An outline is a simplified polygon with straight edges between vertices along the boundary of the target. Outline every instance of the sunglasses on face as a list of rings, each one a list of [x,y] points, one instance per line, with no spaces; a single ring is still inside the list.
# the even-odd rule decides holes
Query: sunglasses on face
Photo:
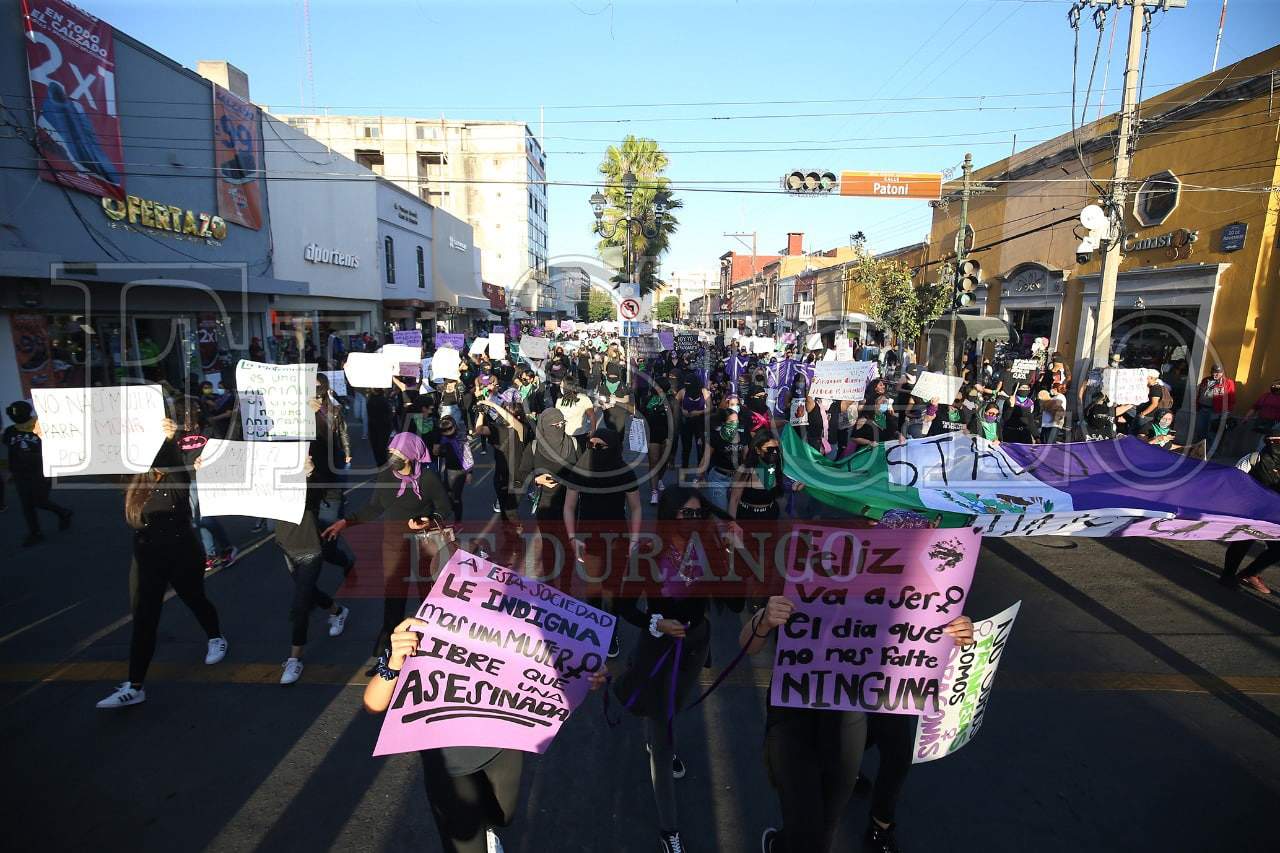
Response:
[[[697,520],[706,519],[709,515],[708,511],[702,508],[682,508],[677,512],[677,517],[681,519],[692,520]]]

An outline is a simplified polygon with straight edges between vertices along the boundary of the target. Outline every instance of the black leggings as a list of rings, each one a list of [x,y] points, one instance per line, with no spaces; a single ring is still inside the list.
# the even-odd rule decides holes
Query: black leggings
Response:
[[[50,485],[48,480],[42,477],[34,479],[30,478],[15,477],[14,482],[29,534],[40,534],[40,523],[36,510],[42,509],[57,515],[60,520],[70,515],[70,511],[50,500]],[[4,504],[0,499],[0,507]]]
[[[430,807],[436,823],[444,853],[487,853],[485,828],[508,826],[512,820],[519,795],[523,753],[516,750],[503,750],[490,763],[480,770],[465,776],[449,776],[440,750],[425,750],[420,752],[424,773],[424,783]]]
[[[467,480],[468,471],[450,469],[445,469],[445,483],[455,520],[463,521],[463,493]]]
[[[912,755],[919,718],[915,715],[870,713],[867,717],[867,747],[874,745],[879,749],[880,756],[879,769],[875,779],[871,808],[871,817],[885,824],[892,824],[895,819],[896,804],[912,765]]]
[[[687,414],[680,425],[678,458],[680,467],[688,467],[689,451],[693,451],[695,464],[700,464],[704,446],[707,423],[706,415],[701,413]]]
[[[776,853],[826,853],[831,850],[837,828],[853,792],[866,739],[867,719],[863,713],[791,708],[770,708],[765,737],[765,759],[771,783],[778,795],[782,814],[782,826],[773,848]]]
[[[1256,576],[1265,568],[1280,563],[1280,542],[1272,541],[1263,541],[1258,544],[1264,545],[1264,551],[1246,568],[1236,574],[1254,540],[1240,540],[1228,544],[1226,551],[1224,566],[1221,576],[1225,579],[1229,579],[1234,576],[1242,578]]]
[[[320,553],[305,555],[285,555],[287,566],[294,581],[294,594],[290,610],[291,644],[295,646],[304,646],[307,642],[311,609],[331,610],[335,602],[330,596],[318,588],[317,583],[324,561],[324,555]]]
[[[164,537],[165,541],[144,546],[136,545],[129,578],[133,626],[130,645],[129,679],[135,686],[143,684],[156,646],[157,630],[166,593],[170,585],[193,613],[209,639],[221,636],[218,614],[204,592],[204,550],[189,528]]]

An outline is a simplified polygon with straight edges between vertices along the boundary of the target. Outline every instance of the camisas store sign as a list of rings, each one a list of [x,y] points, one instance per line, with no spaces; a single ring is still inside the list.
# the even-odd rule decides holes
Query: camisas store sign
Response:
[[[334,265],[356,270],[359,266],[359,258],[356,254],[342,252],[335,249],[323,247],[316,243],[310,243],[304,250],[304,259],[313,263]]]
[[[115,223],[122,225],[138,225],[148,228],[172,233],[182,239],[188,238],[219,241],[227,237],[227,222],[219,215],[196,211],[128,195],[123,201],[109,197],[102,197],[102,207],[106,216]]]

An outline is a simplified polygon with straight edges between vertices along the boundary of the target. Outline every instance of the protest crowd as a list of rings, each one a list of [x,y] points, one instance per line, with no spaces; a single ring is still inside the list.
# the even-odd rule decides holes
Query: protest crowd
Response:
[[[961,611],[984,522],[988,533],[1031,505],[967,511],[922,497],[923,482],[894,480],[896,469],[922,466],[914,447],[987,459],[1044,477],[1053,460],[1116,444],[1183,471],[1195,466],[1280,492],[1280,381],[1252,407],[1239,470],[1211,463],[1235,389],[1218,367],[1198,386],[1193,434],[1179,437],[1171,427],[1176,403],[1160,371],[1128,368],[1123,390],[1101,370],[1077,380],[1053,352],[1027,359],[970,349],[958,376],[925,369],[909,351],[817,335],[791,341],[715,336],[686,329],[658,330],[646,340],[620,338],[611,323],[572,330],[538,330],[517,339],[409,332],[280,354],[270,365],[261,341],[218,384],[193,378],[190,393],[159,380],[121,403],[152,445],[125,443],[114,467],[74,469],[61,446],[84,438],[66,425],[69,391],[12,402],[5,410],[9,477],[28,528],[23,545],[35,549],[46,535],[39,512],[51,512],[60,531],[74,526],[72,512],[55,501],[50,476],[94,474],[122,481],[121,520],[134,533],[129,585],[134,617],[126,680],[97,704],[108,712],[144,703],[164,595],[171,586],[208,637],[206,664],[217,665],[230,651],[217,611],[234,605],[206,594],[205,575],[234,565],[240,552],[218,519],[225,515],[255,516],[255,531],[272,537],[295,583],[282,685],[303,679],[312,610],[324,613],[330,638],[351,630],[370,651],[365,707],[395,723],[440,719],[414,731],[455,731],[431,701],[466,707],[492,727],[558,723],[596,690],[607,714],[639,717],[647,748],[659,850],[711,849],[680,833],[680,713],[706,697],[698,678],[705,668],[726,674],[738,661],[710,661],[712,620],[732,622],[743,655],[771,653],[776,669],[760,750],[783,817],[779,828],[761,826],[763,853],[828,851],[851,797],[872,799],[864,849],[896,852],[896,810],[912,765],[941,755],[938,692],[951,688],[947,650],[979,648],[996,664],[986,627]],[[932,618],[896,623],[902,642],[881,651],[878,670],[824,680],[806,666],[798,641],[819,606],[843,614],[843,590],[816,591],[774,569],[740,584],[713,583],[706,566],[740,555],[752,538],[798,524],[848,530],[934,558],[953,583]],[[494,851],[518,806],[523,752],[543,749],[501,736],[418,741],[384,727],[377,753],[420,751],[428,799],[445,851]],[[551,689],[536,703],[499,684],[497,653],[467,633],[448,634],[450,607],[481,600],[476,583],[493,587],[481,609],[539,628]],[[1272,539],[1259,521],[1253,535],[1232,527],[1221,581],[1269,594],[1260,572],[1280,561],[1275,540],[1246,565],[1253,541]],[[350,624],[345,595],[373,595],[384,600],[380,625]],[[874,604],[899,610],[885,626],[917,607],[910,588],[889,585]],[[1158,525],[1153,514],[1089,520],[1080,502],[1068,524]],[[467,518],[465,498],[479,489],[492,512]],[[874,780],[860,774],[863,752],[874,746],[881,756]],[[1014,616],[994,617],[997,653]],[[692,542],[717,542],[699,564]],[[254,471],[287,471],[264,485]],[[340,571],[340,583],[324,579],[326,562]],[[534,589],[531,607],[509,603]],[[90,401],[107,389],[74,389]],[[415,595],[403,577],[419,576]],[[651,571],[630,571],[644,557]]]

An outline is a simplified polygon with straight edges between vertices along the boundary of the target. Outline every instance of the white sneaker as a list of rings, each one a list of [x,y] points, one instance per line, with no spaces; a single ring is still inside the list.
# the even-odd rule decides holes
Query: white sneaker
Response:
[[[291,684],[297,681],[300,677],[304,669],[304,665],[302,661],[297,658],[290,657],[283,665],[283,672],[280,680],[280,684]]]
[[[208,640],[205,664],[210,665],[216,664],[223,660],[228,650],[228,643],[224,636]]]
[[[111,695],[95,704],[98,709],[114,709],[142,703],[146,700],[145,689],[141,687],[134,688],[129,680],[118,686]]]
[[[329,637],[337,637],[341,635],[345,629],[345,625],[349,615],[349,608],[344,606],[338,614],[330,614],[328,618],[329,630]]]
[[[504,849],[499,838],[491,828],[486,828],[486,853],[504,853]]]
[[[659,501],[659,491],[655,488],[651,490],[650,499],[650,505],[657,505]]]

